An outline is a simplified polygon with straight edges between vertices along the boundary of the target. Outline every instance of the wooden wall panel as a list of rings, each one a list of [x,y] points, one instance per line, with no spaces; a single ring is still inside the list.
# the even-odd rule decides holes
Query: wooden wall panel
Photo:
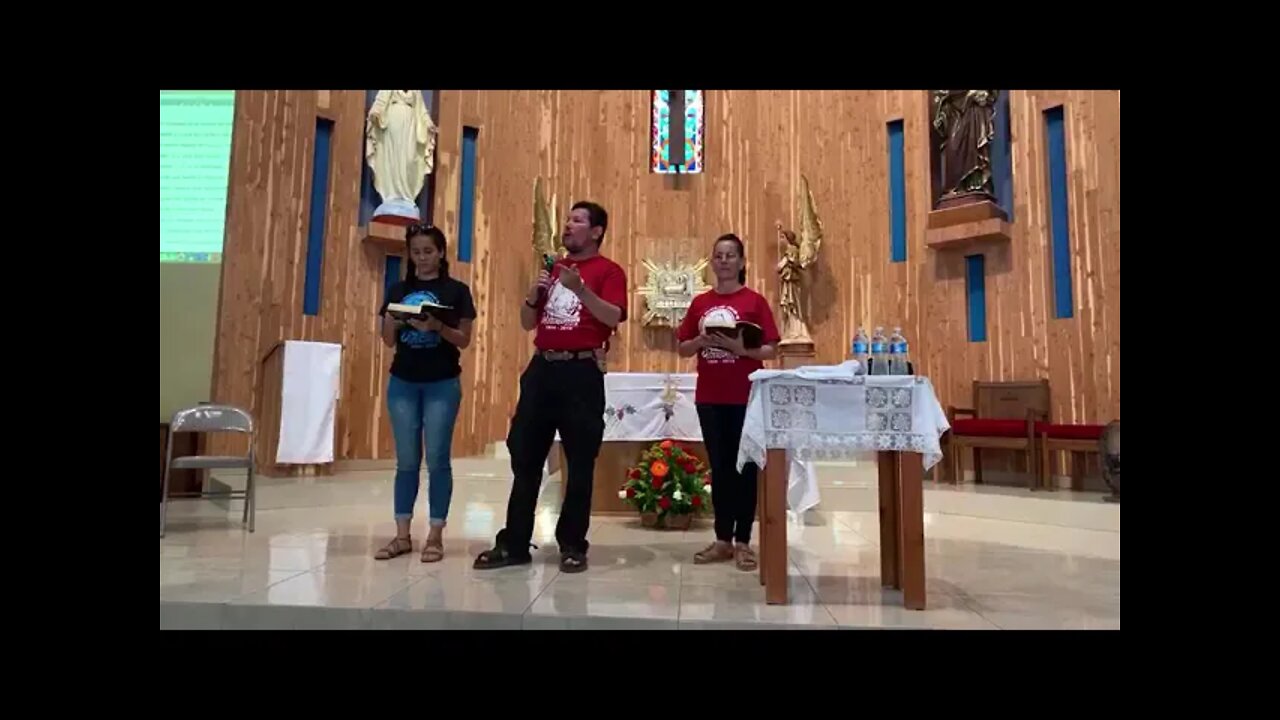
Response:
[[[363,246],[356,229],[363,134],[364,94],[358,91],[326,91],[328,108],[319,108],[317,91],[239,91],[237,99],[228,195],[228,205],[213,384],[214,400],[254,409],[262,404],[263,358],[281,340],[306,340],[343,344],[343,373],[334,451],[339,458],[374,458],[386,359],[376,339],[376,321],[371,317],[382,297],[382,255]],[[319,113],[334,121],[320,311],[315,317],[301,313],[316,120]],[[231,439],[214,442],[210,447],[239,452],[243,444]],[[260,447],[264,468],[274,449]]]
[[[649,91],[524,91],[442,91],[434,215],[450,239],[453,275],[471,284],[479,313],[473,346],[464,352],[464,405],[455,442],[455,455],[473,454],[504,438],[532,338],[519,329],[518,307],[536,269],[530,242],[534,177],[548,178],[562,219],[573,200],[594,199],[610,211],[610,225],[603,251],[627,268],[632,291],[630,316],[610,349],[611,369],[623,372],[690,370],[694,361],[676,358],[671,331],[641,327],[642,298],[633,291],[643,279],[642,259],[687,260],[705,256],[717,234],[736,231],[746,242],[749,283],[773,300],[777,298],[775,218],[793,227],[799,176],[808,175],[827,234],[811,295],[819,363],[842,360],[856,326],[903,326],[919,370],[932,378],[944,404],[967,405],[972,380],[1050,378],[1055,420],[1100,423],[1119,416],[1119,92],[1110,91],[1015,91],[1011,97],[1015,218],[1012,244],[987,251],[988,342],[967,342],[963,256],[924,247],[929,198],[928,96],[925,91],[708,91],[706,173],[677,179],[648,173]],[[235,137],[214,397],[230,400],[252,398],[257,360],[278,339],[323,339],[345,343],[338,453],[343,460],[393,456],[382,398],[391,354],[378,343],[373,315],[381,296],[383,255],[361,245],[356,222],[363,119],[362,91],[330,91],[326,113],[337,122],[321,315],[304,319],[300,300],[316,92],[240,92]],[[1052,319],[1043,109],[1066,104],[1075,318]],[[889,262],[887,121],[904,120],[908,256],[905,263]],[[456,263],[462,126],[480,127],[473,263]]]
[[[800,173],[808,175],[827,234],[812,290],[813,333],[821,363],[842,360],[857,325],[903,326],[919,368],[933,378],[944,404],[967,405],[973,379],[1051,378],[1055,420],[1102,423],[1119,415],[1119,96],[1114,91],[1013,92],[1015,215],[1013,243],[987,249],[988,343],[968,343],[963,254],[934,252],[925,247],[926,218],[931,206],[929,186],[929,103],[926,91],[710,91],[707,95],[707,173],[677,180],[648,173],[649,95],[647,91],[444,92],[441,134],[456,154],[463,109],[486,127],[480,139],[484,253],[475,270],[485,273],[486,313],[509,320],[491,325],[486,343],[507,342],[515,349],[505,355],[484,355],[486,401],[471,408],[491,407],[489,422],[471,426],[501,440],[516,397],[515,380],[528,357],[530,338],[515,324],[520,294],[535,270],[528,244],[534,172],[547,176],[558,195],[561,216],[576,199],[595,199],[611,211],[604,252],[628,268],[633,290],[643,279],[642,259],[690,259],[705,254],[715,236],[732,230],[747,242],[749,284],[776,298],[774,219],[792,224]],[[1067,103],[1073,272],[1077,315],[1071,320],[1052,320],[1042,111],[1056,103]],[[693,361],[677,359],[670,332],[643,328],[637,321],[643,300],[632,294],[632,317],[615,339],[610,366],[617,371],[690,370]],[[902,118],[906,137],[908,260],[889,262],[887,122]],[[457,194],[438,194],[437,214],[456,211]],[[441,187],[457,186],[456,170]]]

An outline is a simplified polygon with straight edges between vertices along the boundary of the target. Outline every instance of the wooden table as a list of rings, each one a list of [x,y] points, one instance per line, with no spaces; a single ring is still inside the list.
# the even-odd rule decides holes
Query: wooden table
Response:
[[[904,607],[922,611],[926,606],[922,484],[923,464],[920,454],[894,451],[877,452],[879,481],[879,512],[882,586],[902,590],[904,597]],[[788,562],[786,498],[788,464],[785,449],[769,448],[759,489],[760,523],[760,582],[764,586],[767,604],[786,604],[788,600]]]

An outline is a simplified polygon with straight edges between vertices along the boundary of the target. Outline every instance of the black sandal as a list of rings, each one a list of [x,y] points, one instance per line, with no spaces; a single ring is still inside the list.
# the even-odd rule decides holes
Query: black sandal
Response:
[[[587,557],[585,553],[574,551],[562,552],[559,565],[561,572],[568,573],[579,573],[585,571],[588,567]]]
[[[479,554],[473,564],[473,569],[495,569],[506,567],[530,564],[532,560],[531,554],[527,552],[519,556],[511,554],[506,548],[502,541],[501,532],[493,548]],[[537,549],[536,545],[529,543],[530,547]]]

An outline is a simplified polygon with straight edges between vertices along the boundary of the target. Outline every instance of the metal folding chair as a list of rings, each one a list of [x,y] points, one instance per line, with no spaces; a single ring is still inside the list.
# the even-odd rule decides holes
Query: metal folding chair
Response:
[[[247,523],[249,531],[253,532],[256,511],[254,457],[254,421],[248,413],[232,406],[206,404],[181,410],[173,415],[166,444],[166,455],[160,511],[160,538],[165,536],[171,470],[201,470],[247,468],[247,482],[244,491],[181,493],[174,498],[245,498],[243,522]],[[200,433],[234,432],[247,434],[249,438],[249,451],[247,456],[198,456],[173,457],[174,437],[179,432]]]

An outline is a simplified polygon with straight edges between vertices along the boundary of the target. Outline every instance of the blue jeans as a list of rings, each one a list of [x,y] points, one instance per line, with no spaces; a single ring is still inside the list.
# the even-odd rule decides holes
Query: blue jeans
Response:
[[[424,383],[407,382],[392,375],[389,384],[387,398],[396,451],[397,467],[394,484],[394,509],[396,520],[411,519],[418,493],[424,436],[428,473],[428,517],[432,526],[443,526],[447,518],[452,492],[451,444],[461,399],[460,378]]]

